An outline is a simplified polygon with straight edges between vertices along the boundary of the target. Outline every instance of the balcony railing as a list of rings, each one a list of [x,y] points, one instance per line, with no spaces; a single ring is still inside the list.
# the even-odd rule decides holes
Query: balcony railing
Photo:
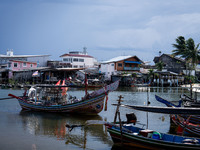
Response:
[[[139,71],[141,69],[138,67],[124,67],[124,70],[129,71],[127,70],[132,71]]]

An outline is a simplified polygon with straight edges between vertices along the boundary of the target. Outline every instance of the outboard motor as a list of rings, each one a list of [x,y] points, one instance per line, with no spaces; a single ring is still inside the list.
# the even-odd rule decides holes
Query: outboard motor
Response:
[[[128,123],[133,123],[135,126],[137,119],[137,118],[135,114],[133,113],[128,113],[130,114],[126,114],[127,122]]]

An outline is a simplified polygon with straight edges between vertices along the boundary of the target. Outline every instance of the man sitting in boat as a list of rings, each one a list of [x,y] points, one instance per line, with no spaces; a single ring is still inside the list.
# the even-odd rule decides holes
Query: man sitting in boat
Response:
[[[35,99],[36,93],[36,89],[33,87],[32,86],[29,90],[28,95],[29,98],[33,100]]]

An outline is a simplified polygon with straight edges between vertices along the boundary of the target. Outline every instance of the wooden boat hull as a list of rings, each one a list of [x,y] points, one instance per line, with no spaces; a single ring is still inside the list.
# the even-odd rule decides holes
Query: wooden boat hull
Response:
[[[180,134],[197,136],[199,137],[200,135],[200,124],[191,123],[189,122],[187,123],[186,119],[178,115],[171,115],[170,117],[173,122],[179,127],[179,131],[181,128],[182,132],[178,131],[176,132],[181,132],[177,134]],[[198,118],[200,116],[194,116]],[[194,122],[198,123],[196,122],[198,121],[199,123],[199,120],[198,120]]]
[[[178,105],[176,105],[162,98],[157,95],[155,95],[155,99],[160,102],[163,103],[168,107],[181,107],[182,100],[180,100]]]
[[[120,144],[125,145],[129,147],[135,147],[145,149],[149,149],[153,150],[158,149],[171,149],[169,148],[178,149],[199,149],[200,144],[187,144],[165,141],[161,139],[161,140],[154,139],[141,136],[137,135],[135,135],[132,133],[123,132],[122,136],[121,137],[121,132],[119,129],[109,128],[108,127],[108,131],[110,134],[114,143],[116,144]]]
[[[24,99],[20,97],[14,97],[18,99],[20,105],[23,110],[35,111],[52,112],[69,113],[77,113],[96,114],[102,111],[104,103],[104,99],[106,95],[105,93],[102,94],[93,98],[82,101],[76,102],[76,103],[61,105],[53,105],[49,106],[37,105],[29,103]],[[11,93],[10,96],[12,96]]]
[[[126,107],[132,109],[143,111],[150,112],[158,113],[171,114],[187,114],[196,115],[200,115],[200,108],[196,108],[184,107],[165,107],[149,106],[142,106],[126,105],[121,105],[119,106]]]

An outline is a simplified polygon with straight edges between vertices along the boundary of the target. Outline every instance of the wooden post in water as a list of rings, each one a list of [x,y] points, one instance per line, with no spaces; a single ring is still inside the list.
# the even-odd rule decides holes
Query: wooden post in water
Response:
[[[192,87],[193,89],[192,84],[190,80],[190,95],[191,99],[193,98]]]
[[[117,117],[118,115],[120,125],[121,137],[121,144],[123,144],[123,139],[122,126],[122,122],[121,121],[119,108],[121,104],[122,100],[121,99],[123,98],[120,94],[119,99],[118,101],[117,99],[118,103],[117,108],[115,113],[114,122],[115,124],[116,122]]]
[[[147,87],[147,105],[148,107],[150,103],[149,98],[149,87]],[[147,117],[147,126],[146,126],[148,130],[148,112],[146,113]]]
[[[117,116],[119,111],[119,107],[121,104],[122,100],[121,99],[123,98],[120,94],[119,99],[118,101],[117,99],[118,102],[116,110],[114,119],[114,123],[116,123]]]

